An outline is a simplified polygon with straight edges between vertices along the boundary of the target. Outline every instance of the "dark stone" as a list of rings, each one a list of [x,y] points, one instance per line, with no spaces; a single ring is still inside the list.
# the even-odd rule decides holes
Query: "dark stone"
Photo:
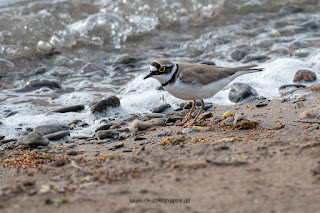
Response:
[[[206,112],[202,113],[199,117],[199,120],[203,119],[207,119],[213,117],[213,114],[210,112]]]
[[[262,62],[264,62],[268,60],[270,58],[266,55],[248,55],[244,58],[243,63],[248,63],[253,61],[257,61],[261,63]]]
[[[249,52],[246,50],[236,50],[231,53],[231,58],[236,61],[240,61],[241,60],[247,55],[248,55]]]
[[[112,125],[110,124],[107,124],[103,125],[99,127],[94,131],[97,132],[101,130],[109,130]]]
[[[119,107],[120,105],[120,100],[115,96],[111,96],[97,103],[92,106],[91,111],[93,113],[100,113],[105,111],[110,107]]]
[[[39,133],[30,133],[30,134],[22,138],[21,138],[16,142],[16,146],[20,145],[24,145],[26,149],[27,148],[37,148],[37,146],[47,146],[49,144],[49,140],[44,137]]]
[[[129,122],[133,121],[139,117],[138,115],[134,114],[130,114],[122,118],[118,119],[114,121],[112,121],[112,123],[121,124],[119,125],[126,124],[128,122]]]
[[[167,117],[166,123],[174,123],[178,121],[182,121],[184,119],[181,117],[169,117],[168,119]]]
[[[189,102],[185,104],[183,104],[183,109],[191,109],[193,104],[193,102]],[[203,103],[199,100],[196,101],[196,106],[201,106],[202,104]]]
[[[117,143],[119,144],[115,144],[113,147],[114,149],[118,149],[119,148],[124,147],[124,143]]]
[[[110,138],[115,139],[119,138],[119,132],[112,130],[101,130],[97,132],[98,136],[99,139],[101,140],[106,138]]]
[[[64,131],[60,131],[45,135],[43,136],[46,138],[50,140],[51,141],[58,140],[65,137],[70,135],[70,134],[69,130],[62,130]]]
[[[303,32],[307,30],[313,30],[318,28],[317,23],[314,21],[308,21],[304,23],[299,26],[301,28],[301,32]]]
[[[255,102],[255,106],[258,107],[260,107],[268,105],[268,100],[256,100]]]
[[[26,85],[22,88],[14,91],[19,92],[28,92],[33,91],[39,89],[43,87],[47,87],[51,89],[61,89],[61,87],[59,83],[55,81],[47,80],[31,80],[33,81],[28,81]]]
[[[315,73],[309,70],[303,69],[299,70],[295,73],[295,75],[293,81],[294,82],[302,81],[303,80],[307,82],[312,82],[316,80],[317,78]]]
[[[215,62],[209,61],[201,61],[200,64],[204,64],[209,65],[216,66]]]
[[[291,93],[301,88],[305,88],[306,87],[305,85],[293,84],[286,84],[288,85],[284,85],[280,86],[278,90],[279,90],[279,93]]]
[[[52,111],[55,112],[60,113],[73,112],[77,112],[83,110],[84,110],[85,106],[83,105],[77,105],[73,106],[65,107],[54,110]]]
[[[39,67],[36,69],[35,70],[34,74],[37,75],[41,75],[47,72],[50,68],[46,67]]]
[[[37,126],[34,131],[35,132],[37,132],[43,135],[47,135],[52,133],[61,131],[65,130],[69,130],[69,126],[67,125],[51,124],[47,124],[49,125],[45,125]]]
[[[18,111],[13,111],[11,112],[6,115],[6,118],[10,117],[18,113]]]
[[[136,62],[137,60],[136,58],[132,56],[127,54],[122,54],[124,55],[120,55],[115,58],[113,62],[114,63],[127,64]]]
[[[127,150],[123,150],[123,152],[134,152],[130,149],[125,149]]]
[[[136,136],[134,139],[134,141],[139,141],[147,139],[146,138],[142,136]]]
[[[171,107],[171,105],[166,103],[161,103],[163,104],[160,104],[152,109],[152,113],[161,113],[165,111],[167,109]]]
[[[279,14],[282,15],[286,15],[294,13],[300,13],[305,11],[305,10],[302,6],[298,5],[288,5],[281,7],[279,11]]]
[[[231,87],[229,94],[229,100],[235,103],[237,103],[244,100],[245,98],[254,97],[258,95],[256,90],[254,89],[250,86],[246,84],[242,83],[234,83]]]

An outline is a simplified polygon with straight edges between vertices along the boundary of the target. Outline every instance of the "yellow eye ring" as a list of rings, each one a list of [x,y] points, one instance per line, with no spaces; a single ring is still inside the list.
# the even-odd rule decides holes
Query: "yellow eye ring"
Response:
[[[164,72],[165,71],[165,67],[161,67],[157,70],[160,72]]]

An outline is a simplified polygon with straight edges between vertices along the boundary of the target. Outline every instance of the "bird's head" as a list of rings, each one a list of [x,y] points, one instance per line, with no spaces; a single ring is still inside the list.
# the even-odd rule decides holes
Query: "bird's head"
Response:
[[[146,76],[143,78],[146,79],[150,77],[153,77],[159,80],[163,78],[162,77],[166,76],[170,76],[171,73],[174,66],[174,63],[171,62],[167,60],[158,60],[154,62],[150,65],[150,73]]]

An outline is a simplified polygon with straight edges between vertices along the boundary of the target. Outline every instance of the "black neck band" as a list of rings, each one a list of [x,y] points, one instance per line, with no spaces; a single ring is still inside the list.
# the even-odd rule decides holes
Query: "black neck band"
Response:
[[[177,63],[176,65],[176,69],[170,80],[169,79],[166,83],[162,84],[163,87],[168,85],[169,84],[175,82],[176,78],[176,75],[178,71],[179,66],[178,65]]]

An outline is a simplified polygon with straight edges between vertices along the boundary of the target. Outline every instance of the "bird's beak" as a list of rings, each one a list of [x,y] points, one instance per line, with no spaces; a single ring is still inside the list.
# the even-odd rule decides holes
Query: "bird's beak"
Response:
[[[144,80],[148,78],[153,76],[153,73],[151,72],[146,76],[145,75]]]

